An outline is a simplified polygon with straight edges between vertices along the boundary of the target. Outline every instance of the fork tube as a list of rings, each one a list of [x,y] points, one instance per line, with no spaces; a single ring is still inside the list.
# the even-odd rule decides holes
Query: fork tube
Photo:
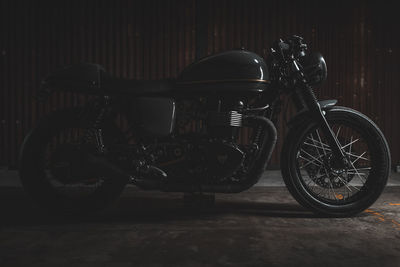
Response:
[[[329,145],[332,149],[335,157],[338,159],[342,159],[343,163],[346,162],[346,158],[343,152],[340,144],[336,136],[329,125],[322,111],[315,95],[312,88],[308,84],[303,84],[303,87],[301,89],[303,98],[307,107],[316,121],[320,124],[322,131],[326,137]]]

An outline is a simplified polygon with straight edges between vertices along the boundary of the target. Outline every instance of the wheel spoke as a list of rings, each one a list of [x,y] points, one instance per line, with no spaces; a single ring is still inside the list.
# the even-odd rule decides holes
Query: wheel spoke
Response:
[[[322,157],[321,156],[319,152],[318,148],[315,148],[316,151],[318,155],[318,158]],[[323,146],[322,149],[324,150]],[[314,144],[316,143],[314,142],[313,142]],[[311,136],[312,138],[312,133]],[[313,137],[312,139],[314,140]]]
[[[370,159],[363,157],[360,155],[360,156],[347,152],[346,153],[346,154],[353,157],[362,159],[368,161],[370,161]]]
[[[336,138],[338,138],[340,130],[341,130],[341,126],[340,125],[336,134]]]
[[[371,170],[373,168],[371,167],[365,167],[361,168],[355,168],[355,170],[361,171],[365,170],[363,171],[367,170]]]
[[[351,171],[347,171],[348,174],[353,174],[353,175],[358,173]],[[364,175],[364,176],[368,175],[368,174],[360,172],[359,171],[359,175]]]
[[[306,142],[304,142],[305,145],[309,145],[309,146],[321,149],[325,149],[321,146],[319,146],[315,144],[311,144]],[[329,148],[324,148],[328,151],[331,151],[331,149]],[[317,142],[316,139],[315,141]]]
[[[299,149],[298,159],[298,165],[301,170],[300,174],[303,178],[304,185],[314,194],[325,200],[340,201],[350,199],[364,190],[372,168],[370,164],[364,164],[372,161],[368,145],[358,132],[354,131],[351,125],[346,126],[335,124],[332,125],[333,132],[336,137],[343,152],[349,160],[349,167],[344,172],[332,162],[332,149],[327,143],[327,138],[321,132],[319,128],[309,132]],[[367,145],[363,150],[365,144]]]
[[[302,152],[309,156],[313,159],[321,164],[323,163],[317,158],[316,158],[312,155],[305,151],[306,150],[301,149],[301,153]]]
[[[338,176],[336,177],[343,183],[345,187],[349,189],[350,192],[352,192],[352,191],[349,186],[351,186],[358,191],[359,191],[361,190],[356,187],[352,185],[348,182],[344,180],[343,179],[342,177]]]
[[[318,137],[319,142],[322,144],[322,142],[317,128],[316,132]],[[326,152],[324,148],[323,147],[322,145],[323,152],[325,156],[326,154]]]
[[[347,173],[356,174],[357,170],[360,174],[364,175],[368,175],[362,172],[359,171],[369,171],[373,168],[371,167],[365,167],[363,168],[356,168],[348,170],[347,169]]]
[[[308,164],[301,166],[304,167],[310,163],[314,161],[318,160],[322,157],[319,152],[318,147],[319,146],[314,146],[316,151],[318,155],[318,157],[317,158],[313,158],[315,159],[311,161],[310,160]],[[311,141],[312,139],[314,144],[315,142],[315,141],[312,134],[311,135]],[[319,167],[318,171],[320,170],[321,166],[316,164],[313,165],[317,165]],[[309,144],[312,146],[314,145]],[[322,164],[322,162],[319,163]],[[312,157],[310,154],[309,155]]]
[[[320,164],[316,164],[315,161],[316,160],[310,160],[300,155],[299,158],[300,158],[307,161],[307,163],[302,165],[301,167],[300,165],[300,169],[301,169],[309,165],[310,164],[312,164],[318,167],[320,166]]]
[[[349,191],[352,192],[351,188],[348,186],[348,182],[344,180],[339,176],[337,176],[337,177]]]
[[[356,162],[361,158],[362,158],[362,156],[366,154],[366,151],[364,152],[353,161],[352,162],[351,161],[352,165]]]
[[[357,177],[359,178],[363,185],[365,184],[365,180],[363,180],[360,174],[356,168],[355,167],[353,163],[351,161],[350,163],[353,169],[356,173]]]
[[[351,146],[350,144],[348,155],[353,155],[351,154],[352,150],[352,144]],[[351,145],[352,140],[353,140],[353,136],[351,136],[350,142]]]
[[[329,149],[330,151],[330,149],[329,145],[322,142],[319,142],[319,141],[309,137],[307,137],[307,139],[313,142],[320,143],[320,145],[325,147],[325,149]]]
[[[333,198],[337,199],[337,197],[335,196],[337,196],[332,184],[331,180],[329,178],[329,186],[332,191],[333,197]]]
[[[354,144],[356,142],[360,140],[358,139],[356,139],[354,140],[342,147],[342,149],[343,149],[349,146],[350,145]]]

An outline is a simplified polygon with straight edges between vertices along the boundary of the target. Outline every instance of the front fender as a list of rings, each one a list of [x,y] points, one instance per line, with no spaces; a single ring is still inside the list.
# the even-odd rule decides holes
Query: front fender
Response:
[[[295,126],[300,125],[305,121],[307,120],[312,116],[309,114],[309,110],[304,110],[299,112],[292,118],[291,118],[287,125],[288,125],[289,128],[297,127]],[[326,100],[320,101],[318,102],[322,110],[326,111],[331,109],[337,104],[337,100],[335,99],[331,99],[333,100]]]

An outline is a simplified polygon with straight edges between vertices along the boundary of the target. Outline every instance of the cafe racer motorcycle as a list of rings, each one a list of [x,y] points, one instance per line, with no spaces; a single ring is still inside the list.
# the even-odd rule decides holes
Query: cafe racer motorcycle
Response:
[[[384,135],[372,121],[358,111],[336,105],[336,100],[319,101],[313,90],[327,78],[327,66],[321,53],[309,52],[301,36],[293,36],[287,39],[275,42],[266,60],[254,53],[242,49],[223,52],[203,58],[185,68],[176,79],[147,81],[116,78],[108,74],[98,64],[84,64],[69,66],[48,75],[42,82],[39,96],[44,99],[55,90],[71,91],[91,95],[85,105],[52,112],[40,121],[25,138],[20,155],[20,177],[25,189],[38,204],[52,212],[80,213],[98,210],[117,198],[127,183],[131,183],[142,189],[191,193],[240,193],[256,184],[266,167],[277,140],[276,122],[281,108],[281,95],[287,95],[298,112],[288,122],[288,130],[281,153],[281,168],[284,181],[291,194],[301,204],[314,212],[327,216],[349,216],[359,213],[374,203],[385,187],[390,169],[390,153]]]

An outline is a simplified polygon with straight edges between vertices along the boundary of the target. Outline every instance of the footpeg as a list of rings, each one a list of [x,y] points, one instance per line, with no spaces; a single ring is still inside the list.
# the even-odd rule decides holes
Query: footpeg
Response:
[[[157,167],[150,165],[148,165],[141,168],[140,169],[137,177],[131,177],[131,181],[133,184],[138,186],[143,189],[150,190],[156,189],[160,189],[165,182],[167,177],[167,174],[162,170]]]

